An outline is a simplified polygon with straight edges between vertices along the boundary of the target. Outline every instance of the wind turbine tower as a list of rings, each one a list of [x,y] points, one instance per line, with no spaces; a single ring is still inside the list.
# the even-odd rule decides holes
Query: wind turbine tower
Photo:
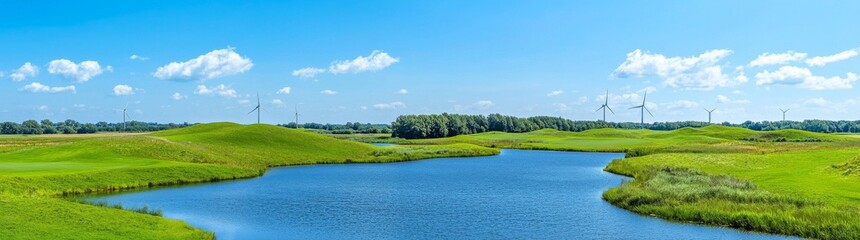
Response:
[[[123,122],[122,127],[122,131],[126,131],[127,129],[127,119],[130,119],[130,115],[129,117],[127,113],[128,102],[123,109],[114,109],[117,111],[121,111],[122,113]]]
[[[256,111],[257,113],[257,124],[260,124],[260,112],[262,108],[261,107],[260,99],[259,97],[259,93],[257,93],[257,104],[255,108],[251,110],[248,114],[250,114]]]
[[[607,108],[614,116],[614,111],[609,107],[608,102],[608,89],[606,92],[605,99],[605,103],[599,108],[598,108],[595,112],[602,110],[603,110],[603,121],[606,122],[606,112]]]
[[[647,112],[653,117],[653,114],[647,108],[645,105],[645,103],[647,96],[647,91],[644,93],[642,105],[631,107],[628,109],[634,109],[639,108],[640,110],[641,117],[640,122],[640,128],[644,128],[644,113]]]
[[[787,112],[791,109],[786,109],[784,110],[780,108],[780,111],[782,111],[782,118],[783,116],[782,121],[785,122],[786,120],[786,116],[785,118],[786,112]]]
[[[710,110],[706,109],[703,109],[708,112],[708,122],[709,126],[711,124],[711,120],[712,112],[716,110],[716,108]]]
[[[297,106],[296,104],[295,109],[295,119],[296,129],[300,128],[300,126],[298,120],[299,116],[302,116],[298,113]]]

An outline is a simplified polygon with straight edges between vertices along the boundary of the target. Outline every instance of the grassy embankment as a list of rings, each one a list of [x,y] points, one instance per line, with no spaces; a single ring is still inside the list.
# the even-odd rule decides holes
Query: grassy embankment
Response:
[[[740,128],[709,126],[698,129],[688,128],[670,131],[599,129],[576,133],[544,130],[527,133],[504,133],[494,132],[426,140],[389,140],[404,143],[470,143],[492,147],[584,151],[626,152],[627,158],[613,161],[606,167],[607,171],[635,177],[634,179],[604,193],[603,197],[612,204],[638,213],[678,221],[724,226],[748,230],[824,239],[860,239],[860,173],[860,139],[849,137],[790,130],[759,132]]]
[[[108,206],[96,206],[67,200],[63,196],[167,185],[253,177],[263,174],[268,167],[305,164],[382,162],[393,162],[437,157],[491,155],[499,150],[467,144],[456,144],[440,146],[412,146],[378,147],[366,144],[336,139],[319,134],[266,125],[245,126],[229,123],[214,123],[141,135],[104,135],[65,137],[48,136],[0,138],[0,238],[5,239],[212,239],[212,234],[192,227],[182,222],[133,211],[127,211]]]

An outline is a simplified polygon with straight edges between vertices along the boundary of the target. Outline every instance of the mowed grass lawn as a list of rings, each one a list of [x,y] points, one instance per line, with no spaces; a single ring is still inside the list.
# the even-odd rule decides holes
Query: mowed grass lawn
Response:
[[[727,226],[749,230],[824,239],[860,239],[860,183],[860,140],[854,137],[789,130],[762,132],[730,127],[709,126],[702,128],[687,128],[670,131],[600,129],[578,132],[565,132],[546,130],[524,133],[508,133],[492,132],[438,139],[420,140],[400,140],[401,143],[470,143],[485,146],[531,149],[626,152],[628,158],[615,160],[606,167],[607,171],[634,177],[634,180],[605,192],[603,197],[614,205],[640,213],[678,221]]]
[[[305,164],[403,161],[439,157],[493,155],[499,150],[468,144],[417,146],[377,147],[368,144],[336,139],[320,134],[268,125],[241,125],[230,123],[212,123],[148,134],[111,134],[59,136],[0,137],[0,239],[213,239],[213,234],[191,227],[183,222],[131,211],[80,203],[70,198],[79,194],[95,193],[187,183],[215,181],[260,176],[268,167]]]

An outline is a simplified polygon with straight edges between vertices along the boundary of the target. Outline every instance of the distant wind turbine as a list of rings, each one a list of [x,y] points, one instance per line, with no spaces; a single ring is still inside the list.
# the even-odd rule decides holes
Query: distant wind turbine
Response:
[[[247,114],[245,115],[248,115],[256,111],[257,113],[257,124],[260,124],[260,119],[261,105],[259,97],[259,93],[257,93],[257,103],[256,107]]]
[[[125,131],[127,130],[127,118],[130,119],[131,119],[130,117],[127,113],[128,101],[123,109],[114,109],[117,111],[121,111],[122,113],[123,122],[123,126],[122,130]]]
[[[710,110],[706,109],[703,109],[708,112],[708,124],[711,124],[711,120],[712,112],[716,110],[716,108]]]
[[[786,120],[786,116],[785,118],[786,112],[787,112],[791,109],[786,109],[784,110],[780,108],[780,111],[782,111],[782,118],[783,116],[782,121],[785,122]]]
[[[296,129],[300,128],[300,126],[298,120],[299,116],[302,116],[298,113],[297,106],[299,104],[296,104],[295,107],[295,119]]]
[[[608,89],[606,92],[605,99],[605,103],[599,108],[594,112],[596,112],[601,110],[602,108],[603,112],[603,121],[606,122],[606,112],[607,108],[614,116],[614,111],[609,107],[608,102]]]
[[[653,118],[653,114],[647,108],[645,105],[645,103],[647,96],[647,91],[644,93],[642,105],[631,107],[628,109],[634,109],[639,108],[641,112],[640,127],[640,128],[644,128],[644,113],[647,111]]]

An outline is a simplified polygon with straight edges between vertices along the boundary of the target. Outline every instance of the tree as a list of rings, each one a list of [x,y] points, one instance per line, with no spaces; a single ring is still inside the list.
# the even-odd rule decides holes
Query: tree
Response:
[[[41,124],[45,134],[54,134],[58,132],[56,128],[54,126],[53,122],[48,119],[45,119],[41,121]]]
[[[0,126],[0,134],[21,134],[21,127],[18,123],[12,122],[3,122]]]
[[[22,134],[42,134],[43,130],[41,126],[37,121],[33,120],[27,120],[22,123]]]

